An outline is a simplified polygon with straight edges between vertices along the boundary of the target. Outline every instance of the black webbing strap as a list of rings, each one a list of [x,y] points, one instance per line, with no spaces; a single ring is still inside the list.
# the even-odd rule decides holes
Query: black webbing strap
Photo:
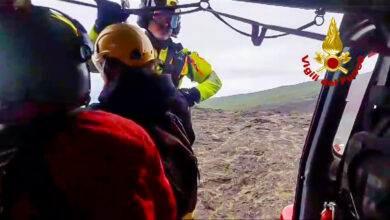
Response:
[[[192,59],[191,60],[190,55],[186,55],[186,56],[188,60],[188,76],[192,82],[193,80],[194,82],[194,72],[193,67],[194,69],[193,64],[194,66]]]
[[[175,57],[177,53],[183,50],[183,48],[182,44],[178,43],[175,43],[171,41],[168,45],[167,52],[168,52],[164,65],[164,73],[167,73],[167,71],[172,71],[168,68],[171,64],[171,62]],[[171,73],[173,72],[168,72]],[[184,63],[183,64],[184,66]]]
[[[180,52],[184,49],[183,48],[182,44],[178,43],[170,42],[167,49],[168,53],[166,59],[164,63],[163,72],[165,74],[171,74],[173,82],[177,87],[182,76],[180,74],[185,64],[187,55],[186,54]],[[172,60],[174,62],[171,64]]]

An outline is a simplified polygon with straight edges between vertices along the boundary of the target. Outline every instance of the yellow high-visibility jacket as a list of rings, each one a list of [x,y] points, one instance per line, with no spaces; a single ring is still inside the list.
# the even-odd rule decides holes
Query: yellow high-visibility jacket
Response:
[[[202,58],[195,52],[191,52],[187,49],[183,49],[180,44],[171,43],[173,45],[159,51],[156,50],[157,57],[163,65],[159,67],[158,71],[171,74],[175,85],[180,88],[181,83],[184,76],[188,77],[192,82],[197,82],[198,84],[197,89],[200,93],[201,97],[201,102],[211,97],[217,93],[222,86],[221,80],[213,70],[211,66],[206,60]],[[98,35],[93,28],[90,34],[91,41],[95,42]]]

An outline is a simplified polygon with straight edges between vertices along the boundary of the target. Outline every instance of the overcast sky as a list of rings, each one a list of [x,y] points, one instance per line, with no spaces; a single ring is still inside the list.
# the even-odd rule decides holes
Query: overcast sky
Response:
[[[200,12],[182,16],[182,28],[177,41],[181,42],[184,46],[192,51],[196,51],[204,58],[209,61],[223,82],[223,87],[217,96],[222,96],[259,91],[285,85],[289,85],[311,80],[303,71],[301,58],[308,54],[313,71],[321,66],[313,61],[315,51],[322,51],[322,42],[301,37],[290,36],[274,39],[266,39],[260,47],[254,46],[249,37],[243,36],[233,31],[207,12]],[[296,28],[311,21],[315,17],[314,10],[307,10],[238,2],[230,0],[210,0],[211,6],[217,10],[252,19],[264,23]],[[33,4],[53,7],[62,11],[77,19],[90,31],[96,18],[97,9],[75,5],[54,0],[32,0]],[[312,27],[308,30],[326,35],[332,16],[339,27],[343,14],[326,13],[324,26],[318,27]],[[376,57],[365,60],[362,72],[371,71]],[[102,84],[99,74],[94,74],[92,82],[94,90],[98,90]],[[252,31],[250,25],[232,22],[235,26],[248,32]],[[138,8],[140,0],[130,0],[131,8]],[[135,24],[136,16],[132,15],[127,21]],[[181,0],[180,3],[198,2],[193,0]],[[82,0],[93,4],[94,0]],[[191,86],[186,81],[183,86]],[[269,30],[269,34],[276,33]]]

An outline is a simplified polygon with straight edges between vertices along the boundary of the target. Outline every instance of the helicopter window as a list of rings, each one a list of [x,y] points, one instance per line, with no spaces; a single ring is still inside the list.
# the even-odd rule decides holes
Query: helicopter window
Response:
[[[341,156],[343,153],[348,140],[356,118],[364,95],[370,78],[372,74],[378,55],[366,58],[362,68],[359,74],[356,79],[352,81],[350,89],[348,93],[347,99],[347,103],[344,110],[335,138],[333,142],[333,149],[337,156]]]

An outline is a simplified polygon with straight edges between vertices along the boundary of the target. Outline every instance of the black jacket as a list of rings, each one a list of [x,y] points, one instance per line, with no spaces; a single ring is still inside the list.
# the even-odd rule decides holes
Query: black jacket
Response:
[[[174,192],[178,207],[178,217],[181,218],[187,213],[192,212],[195,208],[197,197],[197,183],[199,176],[197,165],[197,161],[192,149],[195,137],[191,122],[190,110],[185,99],[181,94],[174,86],[169,75],[152,75],[142,71],[130,70],[122,74],[116,85],[109,89],[104,89],[99,98],[100,103],[92,104],[90,108],[103,110],[117,114],[134,121],[141,125],[147,131],[154,141],[160,153],[165,171]]]

